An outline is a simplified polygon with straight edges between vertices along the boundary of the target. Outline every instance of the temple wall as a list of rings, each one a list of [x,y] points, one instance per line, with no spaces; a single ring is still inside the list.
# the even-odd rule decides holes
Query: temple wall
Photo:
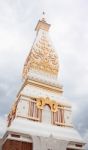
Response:
[[[44,89],[36,86],[30,85],[26,85],[22,91],[21,90],[21,94],[32,97],[43,97],[44,98],[49,97],[51,99],[59,102],[60,98],[60,94],[57,92],[58,93],[48,90],[49,89]]]

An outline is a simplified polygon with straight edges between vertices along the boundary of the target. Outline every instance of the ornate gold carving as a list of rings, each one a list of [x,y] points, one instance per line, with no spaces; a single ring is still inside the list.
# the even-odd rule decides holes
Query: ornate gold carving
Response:
[[[37,106],[37,108],[42,109],[43,109],[44,104],[44,100],[42,99],[38,99],[36,104]]]
[[[53,112],[57,112],[58,110],[58,104],[56,102],[52,102],[51,111]]]
[[[46,105],[49,105],[51,109],[52,112],[57,112],[58,110],[58,104],[54,101],[50,100],[47,96],[47,98],[38,98],[36,104],[39,109],[44,109],[42,108]]]
[[[36,44],[34,44],[28,57],[24,66],[23,74],[24,78],[26,74],[27,76],[27,72],[28,72],[30,68],[35,68],[33,69],[39,70],[53,74],[57,75],[58,73],[59,66],[58,63],[58,59],[57,55],[56,55],[54,50],[50,44],[46,36],[42,34],[41,37]]]

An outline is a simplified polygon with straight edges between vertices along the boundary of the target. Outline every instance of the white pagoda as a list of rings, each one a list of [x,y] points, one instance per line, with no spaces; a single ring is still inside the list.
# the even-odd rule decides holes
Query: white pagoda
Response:
[[[7,130],[3,137],[2,142],[2,150],[83,150],[84,148],[85,143],[79,134],[74,127],[72,123],[72,112],[70,104],[62,100],[63,89],[58,82],[59,64],[58,58],[51,41],[49,36],[49,32],[50,24],[47,23],[43,17],[41,20],[39,20],[37,25],[35,29],[36,33],[36,37],[32,46],[29,54],[24,65],[23,72],[23,83],[21,88],[17,95],[16,99],[8,116],[8,125]]]

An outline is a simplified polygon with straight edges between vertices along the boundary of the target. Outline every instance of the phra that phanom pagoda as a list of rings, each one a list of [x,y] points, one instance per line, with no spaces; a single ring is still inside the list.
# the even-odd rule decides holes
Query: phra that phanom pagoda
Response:
[[[3,137],[2,142],[2,150],[83,150],[84,148],[85,143],[79,134],[74,127],[72,121],[72,110],[70,104],[62,100],[63,89],[60,85],[58,79],[59,67],[59,63],[57,55],[51,41],[49,36],[49,32],[50,24],[48,24],[44,18],[40,19],[37,24],[35,29],[36,33],[36,37],[32,46],[29,54],[25,62],[23,70],[23,83],[21,88],[19,92],[8,116],[8,125],[7,130]]]

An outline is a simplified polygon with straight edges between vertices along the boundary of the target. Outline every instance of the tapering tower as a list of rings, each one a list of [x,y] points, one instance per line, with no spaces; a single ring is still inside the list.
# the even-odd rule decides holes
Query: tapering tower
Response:
[[[25,62],[23,70],[23,84],[18,94],[10,112],[8,116],[8,126],[7,131],[3,138],[3,144],[2,149],[5,150],[11,149],[18,150],[64,150],[79,149],[79,150],[83,149],[84,142],[78,133],[74,128],[72,122],[72,117],[71,106],[66,102],[61,100],[63,89],[61,85],[60,85],[58,81],[59,65],[59,61],[56,53],[49,36],[49,30],[50,26],[51,25],[46,22],[45,18],[41,18],[43,19],[39,20],[37,25],[35,29],[36,31],[36,37],[32,46],[29,54]]]

